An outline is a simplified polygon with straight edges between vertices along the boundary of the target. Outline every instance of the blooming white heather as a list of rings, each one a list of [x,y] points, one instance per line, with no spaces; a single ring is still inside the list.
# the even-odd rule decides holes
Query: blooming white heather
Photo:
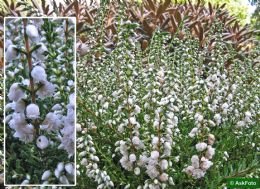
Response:
[[[26,108],[26,116],[30,119],[34,120],[38,118],[39,118],[40,112],[38,105],[34,104],[29,104]]]
[[[217,125],[219,125],[221,123],[221,119],[222,119],[220,114],[216,114],[214,117],[214,121],[215,120]]]
[[[199,168],[199,157],[197,155],[193,155],[191,159],[192,165],[194,168]]]
[[[206,157],[209,159],[213,159],[211,158],[213,157],[215,153],[215,149],[213,148],[211,147],[213,146],[208,145],[206,153]]]
[[[139,146],[141,143],[140,139],[138,138],[140,137],[134,136],[132,139],[133,144],[137,146]]]
[[[31,40],[35,42],[37,42],[39,40],[39,36],[38,29],[37,30],[36,26],[29,24],[31,25],[27,25],[26,28],[26,33]]]
[[[45,130],[49,132],[52,131],[57,131],[62,125],[62,116],[53,112],[49,112],[46,116],[43,122],[42,123],[40,128],[43,130]]]
[[[25,95],[25,94],[23,90],[19,87],[19,83],[13,83],[10,88],[9,91],[8,96],[9,100],[18,101],[26,96]]]
[[[48,147],[49,145],[49,140],[47,139],[48,138],[42,135],[38,137],[36,143],[38,148],[42,149],[42,150]]]
[[[45,99],[46,97],[50,97],[54,95],[56,89],[55,85],[47,81],[45,81],[44,80],[43,85],[40,89],[37,90],[36,95],[41,99]]]
[[[64,149],[68,152],[69,156],[73,156],[74,154],[74,149],[75,139],[74,135],[75,131],[74,126],[75,128],[75,117],[74,106],[73,106],[70,104],[68,104],[68,108],[67,115],[63,118],[63,122],[64,128],[61,130],[60,131],[62,134],[61,140],[61,144],[59,146],[60,149]],[[74,101],[73,99],[69,100],[74,103]],[[73,95],[71,96],[75,98],[75,95]]]
[[[135,162],[136,160],[136,155],[134,154],[130,154],[129,158],[130,162]]]
[[[74,167],[72,163],[68,163],[65,165],[65,169],[68,174],[73,175],[74,175]]]
[[[46,46],[42,43],[39,43],[39,45],[41,45],[33,54],[33,56],[37,59],[42,61],[45,60],[46,57],[45,52],[49,51],[48,50]]]
[[[165,160],[161,160],[160,165],[160,166],[162,170],[166,170],[168,167],[168,161],[164,159]]]
[[[207,148],[207,144],[205,142],[202,142],[197,144],[196,145],[197,152],[198,151],[200,152],[203,151]]]
[[[20,101],[14,102],[14,107],[13,108],[15,112],[20,113],[24,112],[25,108],[25,102],[22,100],[18,100]]]
[[[157,151],[152,151],[151,153],[151,157],[152,159],[156,159],[159,158],[159,152]]]
[[[213,164],[213,163],[204,157],[202,157],[201,160],[202,164],[201,162],[201,168],[204,170],[206,170],[210,168]]]
[[[35,66],[32,70],[31,72],[31,76],[32,76],[35,82],[42,82],[46,81],[47,77],[47,76],[43,67],[39,66]]]
[[[135,175],[139,175],[140,173],[141,172],[139,167],[136,167],[134,170]]]
[[[208,137],[208,143],[209,145],[213,145],[215,141],[215,136],[213,134],[209,134]]]
[[[17,57],[18,53],[16,49],[17,47],[14,45],[9,45],[5,53],[5,58],[7,62],[9,62],[13,60]]]
[[[167,181],[169,177],[168,174],[164,173],[162,173],[159,177],[160,181],[165,182]]]
[[[189,137],[193,138],[197,133],[198,133],[199,129],[195,127],[196,128],[193,128],[189,134]]]
[[[47,180],[51,175],[51,171],[50,170],[46,170],[43,174],[41,178],[43,180]]]

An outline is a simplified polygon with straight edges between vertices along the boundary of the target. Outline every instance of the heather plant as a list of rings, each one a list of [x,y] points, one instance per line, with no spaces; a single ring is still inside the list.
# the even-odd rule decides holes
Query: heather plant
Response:
[[[72,18],[16,18],[7,18],[5,26],[5,86],[6,90],[5,99],[5,134],[6,132],[5,147],[6,152],[5,159],[5,174],[6,184],[61,184],[66,185],[75,183],[75,173],[74,175],[75,159],[74,153],[75,147],[75,134],[74,130],[75,126],[75,73],[74,46],[75,20]]]
[[[79,60],[78,69],[80,73],[78,80],[78,89],[82,91],[78,95],[77,156],[78,162],[77,179],[79,187],[108,188],[210,188],[225,187],[227,178],[234,177],[260,177],[259,156],[259,72],[259,66],[254,61],[259,55],[259,49],[253,49],[248,56],[237,57],[241,54],[235,48],[222,37],[223,24],[220,19],[215,20],[207,34],[208,38],[203,43],[192,34],[187,27],[180,25],[185,37],[180,37],[178,32],[173,35],[157,27],[152,35],[151,40],[147,48],[143,51],[136,31],[141,26],[124,18],[125,9],[121,7],[121,14],[114,20],[118,24],[116,38],[117,42],[111,51],[105,47],[102,32],[98,33],[96,27],[100,27],[104,22],[102,18],[93,26],[91,31],[86,34],[88,39],[88,53]],[[206,47],[214,38],[214,46]],[[233,64],[228,65],[224,64],[231,59]],[[99,14],[104,14],[105,8]],[[98,41],[95,36],[99,36]]]

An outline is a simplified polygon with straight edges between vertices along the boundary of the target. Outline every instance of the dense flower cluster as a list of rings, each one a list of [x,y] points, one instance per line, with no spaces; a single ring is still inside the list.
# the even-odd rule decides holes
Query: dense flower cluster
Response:
[[[138,24],[121,21],[121,29],[116,38],[119,42],[112,52],[103,51],[99,48],[93,49],[89,48],[97,41],[89,41],[88,53],[79,66],[79,71],[83,73],[79,80],[79,88],[85,91],[80,96],[79,105],[80,125],[78,141],[78,162],[78,175],[86,174],[89,178],[88,184],[93,185],[92,177],[99,188],[113,188],[113,186],[122,186],[126,188],[180,188],[190,186],[198,182],[203,183],[207,182],[208,175],[213,176],[215,170],[224,169],[222,163],[228,159],[229,149],[223,142],[230,140],[230,130],[238,144],[242,137],[249,137],[250,130],[256,127],[258,123],[257,118],[259,111],[259,67],[252,68],[253,59],[247,58],[245,62],[238,60],[227,69],[224,62],[231,57],[232,48],[223,41],[218,33],[214,34],[215,48],[209,53],[207,49],[200,49],[198,40],[188,36],[186,40],[182,41],[176,37],[160,31],[155,32],[147,50],[143,53],[139,44],[134,28],[138,28]],[[247,146],[259,140],[255,135],[248,140]],[[217,20],[211,32],[221,29],[221,25]],[[104,172],[109,175],[109,183],[99,174]],[[222,140],[221,134],[229,134]],[[224,51],[230,53],[222,56]],[[90,33],[90,38],[96,34]],[[101,58],[96,54],[102,54]],[[113,185],[109,185],[111,179]],[[259,145],[256,150],[260,150]]]
[[[16,19],[6,19],[6,39],[7,43],[5,55],[6,85],[6,104],[5,109],[6,113],[5,118],[7,136],[6,143],[8,143],[6,149],[9,155],[5,157],[7,163],[6,182],[10,184],[71,184],[75,183],[74,162],[75,138],[75,108],[74,75],[74,18],[66,19],[27,19],[18,18]],[[17,167],[11,167],[14,155],[12,148],[21,148],[17,151],[32,151],[26,156],[15,159],[22,164]],[[34,167],[35,163],[42,165],[37,169],[30,170],[30,167]],[[28,173],[20,171],[29,169]],[[17,173],[19,174],[18,178],[14,182],[13,178],[17,178]],[[52,156],[56,156],[55,160]]]

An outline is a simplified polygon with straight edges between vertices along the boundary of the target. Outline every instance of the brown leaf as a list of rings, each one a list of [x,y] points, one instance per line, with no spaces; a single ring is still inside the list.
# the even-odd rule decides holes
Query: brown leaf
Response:
[[[156,7],[153,1],[151,0],[147,0],[147,2],[150,8],[151,9],[155,12],[156,11]]]
[[[156,17],[159,18],[161,14],[163,14],[166,9],[167,9],[171,2],[171,0],[164,0],[166,1],[162,4],[163,3],[160,4],[158,10],[157,8]]]
[[[177,32],[178,25],[174,17],[172,15],[170,16],[172,25],[175,33],[176,30]]]
[[[71,10],[77,0],[74,1],[66,7],[66,8],[63,13],[63,17],[64,16],[69,12],[67,11]]]
[[[175,18],[178,24],[179,26],[182,20],[182,15],[181,14],[177,9],[174,15]]]
[[[222,38],[223,40],[227,40],[231,39],[235,36],[237,35],[235,34],[231,34],[229,35],[228,35]]]

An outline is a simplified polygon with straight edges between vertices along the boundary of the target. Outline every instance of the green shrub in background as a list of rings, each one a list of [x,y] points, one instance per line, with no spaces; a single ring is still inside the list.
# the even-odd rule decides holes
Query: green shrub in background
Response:
[[[206,45],[211,39],[215,39],[214,49],[200,48],[201,42],[192,36],[188,28],[182,27],[186,37],[181,39],[178,34],[172,35],[157,28],[153,34],[149,45],[144,52],[138,40],[137,29],[141,26],[124,19],[125,10],[120,8],[122,14],[116,18],[118,25],[117,42],[112,51],[108,50],[102,42],[97,44],[96,36],[102,37],[102,33],[97,33],[96,27],[102,26],[103,17],[86,35],[88,39],[89,52],[79,60],[78,67],[79,76],[78,90],[83,91],[78,94],[78,138],[78,187],[109,188],[220,188],[226,186],[226,179],[232,177],[260,177],[259,156],[259,72],[259,68],[254,59],[259,56],[259,48],[252,49],[247,56],[240,59],[236,58],[240,53],[222,38],[222,34],[224,26],[220,20],[215,20],[207,34]],[[233,62],[228,69],[224,65],[229,59]]]

